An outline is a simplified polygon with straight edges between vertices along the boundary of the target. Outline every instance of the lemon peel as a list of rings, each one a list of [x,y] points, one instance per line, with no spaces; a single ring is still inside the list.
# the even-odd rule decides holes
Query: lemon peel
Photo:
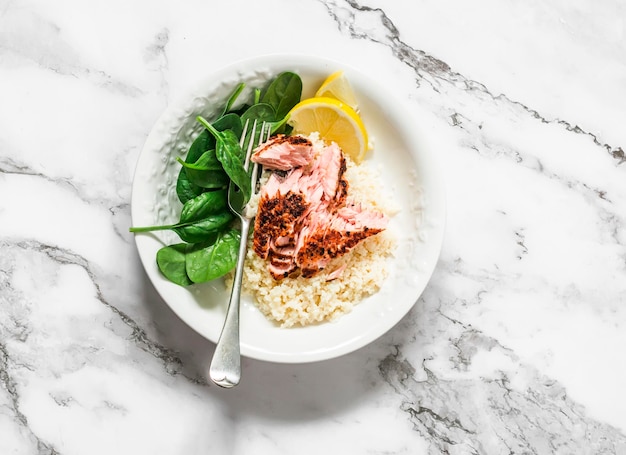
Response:
[[[337,99],[328,97],[312,97],[304,100],[295,105],[290,111],[288,123],[293,127],[293,134],[299,134],[308,135],[314,132],[319,132],[321,138],[327,142],[335,142],[349,156],[358,164],[363,160],[368,147],[368,136],[364,125],[358,113],[349,105]]]
[[[348,79],[342,70],[335,72],[328,76],[324,82],[321,85],[315,94],[315,97],[323,97],[334,98],[348,105],[358,113],[358,102],[356,96]]]

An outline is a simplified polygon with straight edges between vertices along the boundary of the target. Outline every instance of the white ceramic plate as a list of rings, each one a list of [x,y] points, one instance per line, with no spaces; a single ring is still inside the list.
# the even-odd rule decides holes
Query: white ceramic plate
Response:
[[[195,119],[200,113],[211,120],[238,82],[246,82],[248,90],[263,86],[268,79],[285,70],[297,72],[303,80],[303,98],[311,96],[327,76],[336,70],[343,69],[357,93],[362,118],[374,142],[374,150],[368,154],[366,165],[380,168],[385,190],[402,209],[391,221],[389,227],[398,239],[397,255],[390,260],[390,274],[380,292],[362,301],[349,313],[332,322],[305,327],[281,328],[263,316],[248,295],[242,298],[241,321],[241,355],[262,360],[286,363],[303,363],[333,358],[353,351],[371,342],[389,330],[409,311],[423,291],[436,265],[442,244],[445,219],[444,187],[435,158],[434,142],[427,137],[428,127],[417,123],[399,100],[395,100],[377,84],[359,72],[340,63],[312,56],[292,55],[270,55],[238,62],[213,73],[176,103],[166,109],[149,135],[139,158],[134,178],[132,197],[132,223],[137,226],[172,223],[178,221],[181,205],[176,197],[175,184],[180,167],[176,160],[176,156],[184,156],[191,142],[202,129]],[[222,280],[184,288],[170,282],[159,273],[155,259],[157,250],[167,244],[181,242],[176,235],[167,231],[135,235],[140,257],[151,281],[164,300],[179,317],[200,334],[214,342],[218,340],[225,315],[229,292]],[[239,99],[246,99],[247,91]]]

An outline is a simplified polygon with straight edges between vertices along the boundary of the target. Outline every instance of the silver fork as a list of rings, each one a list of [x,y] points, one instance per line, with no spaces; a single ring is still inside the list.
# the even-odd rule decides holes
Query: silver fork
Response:
[[[241,226],[241,238],[234,279],[225,320],[211,363],[209,371],[209,376],[214,383],[225,388],[235,387],[241,380],[241,365],[239,327],[239,311],[243,270],[247,248],[247,242],[251,222],[255,216],[248,213],[247,204],[243,198],[243,194],[231,181],[228,192],[228,203],[231,210],[240,220]],[[254,146],[257,123],[255,119],[252,129],[244,163],[244,169],[249,170],[250,159]],[[259,173],[259,167],[258,163],[253,163],[251,177],[252,195],[256,194],[256,184]],[[257,146],[269,138],[271,130],[271,125],[267,124],[263,122]],[[249,122],[247,120],[240,141],[240,147],[244,145]]]

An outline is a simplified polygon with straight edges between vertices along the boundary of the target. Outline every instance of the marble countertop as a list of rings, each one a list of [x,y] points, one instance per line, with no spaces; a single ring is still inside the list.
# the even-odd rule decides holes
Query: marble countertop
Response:
[[[626,119],[626,7],[619,1],[496,2],[365,0],[221,2],[111,1],[0,1],[0,454],[9,454],[351,454],[626,454]],[[232,61],[270,52],[303,52],[339,60],[369,74],[410,105],[437,135],[447,183],[448,221],[441,257],[428,287],[405,318],[384,336],[354,353],[323,362],[289,366],[244,358],[242,385],[227,391],[207,382],[205,372],[215,346],[182,323],[156,293],[142,268],[129,227],[132,177],[144,140],[162,110],[206,74]]]

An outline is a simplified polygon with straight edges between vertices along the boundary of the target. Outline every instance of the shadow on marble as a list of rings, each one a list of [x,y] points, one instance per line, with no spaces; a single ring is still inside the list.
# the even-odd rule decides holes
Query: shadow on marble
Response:
[[[282,421],[308,420],[328,417],[368,401],[368,397],[384,384],[378,370],[380,357],[376,352],[376,343],[335,359],[304,364],[281,364],[256,360],[244,357],[242,361],[242,382],[234,389],[223,389],[209,382],[206,373],[216,345],[204,338],[183,322],[169,307],[156,291],[145,273],[142,276],[142,303],[151,316],[156,332],[157,341],[165,349],[175,352],[180,360],[178,373],[199,386],[198,394],[206,397],[208,402],[220,401],[223,408],[228,410],[232,417],[250,415]]]

